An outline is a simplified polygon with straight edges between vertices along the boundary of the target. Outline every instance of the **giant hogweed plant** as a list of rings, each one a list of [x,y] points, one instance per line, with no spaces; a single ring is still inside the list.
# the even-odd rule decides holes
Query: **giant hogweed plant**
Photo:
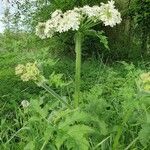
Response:
[[[85,6],[81,8],[74,8],[73,10],[69,10],[63,13],[61,10],[57,10],[51,14],[51,18],[47,22],[39,23],[36,28],[36,35],[43,39],[47,38],[51,38],[56,35],[64,32],[68,32],[72,30],[74,33],[75,46],[76,58],[75,81],[75,85],[74,100],[73,105],[68,103],[68,101],[55,92],[48,84],[47,80],[41,73],[37,63],[28,63],[25,65],[20,64],[16,68],[16,74],[20,76],[23,81],[27,81],[31,80],[35,82],[39,86],[45,89],[51,95],[60,102],[69,109],[64,109],[64,107],[60,108],[60,113],[61,111],[66,114],[60,116],[57,121],[56,118],[53,125],[52,121],[47,120],[47,116],[48,112],[45,114],[42,110],[42,114],[37,114],[41,116],[46,116],[42,120],[46,121],[44,124],[51,123],[51,127],[49,126],[52,133],[48,136],[46,132],[46,139],[40,149],[44,149],[50,139],[54,142],[55,141],[54,147],[58,147],[56,148],[59,149],[64,145],[69,149],[74,148],[75,150],[78,144],[80,150],[85,150],[89,148],[89,143],[86,137],[89,133],[94,132],[92,128],[86,125],[87,120],[99,122],[98,118],[97,120],[92,120],[92,115],[90,118],[90,114],[86,114],[81,115],[79,106],[80,100],[80,91],[81,69],[81,64],[82,44],[84,40],[85,36],[97,36],[107,49],[109,49],[108,44],[107,37],[105,36],[103,31],[97,31],[92,28],[97,25],[102,23],[106,26],[110,26],[112,27],[121,22],[121,15],[116,8],[115,10],[114,1],[109,1],[107,4],[101,3],[101,6],[95,6],[91,7],[89,6]],[[78,114],[74,113],[77,109]],[[74,118],[72,122],[70,118]],[[67,125],[63,123],[66,121]],[[26,102],[22,103],[26,105]],[[40,107],[36,107],[39,109],[40,111]],[[42,124],[41,127],[45,127]],[[95,148],[101,144],[95,146]],[[69,115],[71,110],[71,115]]]
[[[73,10],[69,10],[63,13],[61,10],[57,10],[51,14],[51,18],[47,21],[43,23],[39,23],[37,26],[36,31],[36,35],[43,39],[47,38],[51,38],[56,35],[65,32],[74,31],[75,35],[74,34],[75,44],[76,60],[75,81],[74,105],[75,109],[79,105],[80,93],[81,63],[82,43],[84,39],[85,36],[97,36],[107,49],[108,49],[108,44],[106,36],[103,35],[103,31],[94,31],[93,27],[101,23],[102,23],[106,26],[110,26],[112,27],[121,22],[121,16],[117,9],[115,9],[114,2],[112,0],[108,2],[108,4],[101,3],[101,6],[97,6],[89,7],[91,6],[86,6],[79,8],[74,8]]]

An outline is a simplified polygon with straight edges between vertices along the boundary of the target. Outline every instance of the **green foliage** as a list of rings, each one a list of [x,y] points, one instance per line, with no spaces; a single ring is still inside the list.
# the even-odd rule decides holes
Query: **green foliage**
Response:
[[[91,127],[81,123],[81,121],[83,122],[88,119],[88,115],[79,111],[79,110],[72,111],[68,110],[60,110],[54,109],[52,103],[55,103],[55,101],[52,101],[46,104],[45,105],[43,101],[37,99],[33,100],[33,98],[30,102],[30,104],[29,108],[24,109],[20,109],[19,115],[20,119],[23,119],[22,126],[18,131],[13,133],[12,137],[4,143],[3,143],[2,147],[8,147],[12,144],[16,137],[20,140],[15,144],[17,145],[12,145],[12,148],[16,149],[19,145],[19,148],[30,149],[63,149],[68,148],[66,149],[83,150],[88,150],[89,146],[89,142],[88,141],[87,136],[93,132],[95,132]]]
[[[50,75],[49,79],[50,77],[49,81],[49,85],[51,85],[52,86],[53,85],[57,87],[55,88],[66,86],[70,84],[72,82],[65,83],[62,78],[63,78],[63,74],[55,74],[55,72],[54,72]]]
[[[56,90],[62,98],[72,104],[72,100],[74,96],[74,50],[74,44],[73,33],[66,33],[51,39],[43,41],[30,34],[19,32],[6,32],[0,35],[0,90],[0,114],[1,118],[0,129],[0,149],[41,150],[47,149],[54,150],[113,150],[129,150],[142,149],[149,150],[150,144],[150,100],[150,96],[139,91],[136,84],[139,74],[145,70],[150,70],[149,61],[147,64],[144,59],[141,63],[137,57],[139,48],[137,43],[139,38],[135,39],[135,47],[127,46],[129,40],[125,31],[121,28],[116,27],[113,31],[106,29],[105,33],[111,37],[109,47],[111,51],[105,51],[105,59],[109,56],[112,62],[104,64],[100,57],[87,59],[91,54],[99,52],[102,53],[104,52],[99,42],[103,43],[105,48],[108,48],[108,42],[106,36],[103,35],[103,32],[97,32],[99,25],[87,33],[87,35],[97,37],[90,40],[86,37],[85,42],[86,46],[84,47],[83,56],[81,92],[80,107],[72,110],[67,109],[55,99],[41,88],[37,87],[32,83],[22,83],[15,75],[14,69],[17,64],[24,63],[37,60],[41,64],[43,72],[47,79],[52,89]],[[49,14],[56,9],[60,8],[64,11],[71,8],[88,4],[91,5],[99,4],[100,0],[69,0],[65,1],[59,0],[51,0],[51,5],[40,0],[37,3],[39,9],[35,13],[31,14],[31,4],[21,6],[20,13],[25,13],[27,7],[29,11],[25,14],[30,16],[26,21],[34,26],[39,21],[44,21],[49,18]],[[148,19],[149,15],[148,9],[149,1],[140,1],[136,0],[131,16],[137,25],[134,31],[141,31],[142,27],[145,29],[149,27]],[[135,64],[123,62],[115,62],[113,60],[122,58],[129,61],[129,53],[131,58],[135,58]],[[29,107],[23,108],[21,104],[21,100],[28,100],[30,103]],[[55,56],[59,56],[59,60],[55,60]],[[121,4],[123,1],[117,2]],[[65,57],[69,55],[70,58]],[[67,51],[64,53],[60,52]]]
[[[15,52],[26,51],[24,52],[29,51],[36,51],[38,49],[46,47],[48,45],[42,46],[41,47],[41,43],[39,39],[33,35],[31,34],[29,34],[25,32],[13,32],[5,30],[6,31],[2,34],[0,36],[1,40],[0,38],[0,52],[5,52],[3,51],[9,52],[7,51]]]
[[[108,45],[108,41],[106,36],[102,34],[105,32],[101,31],[89,30],[85,32],[86,35],[95,36],[93,37],[98,37],[99,38],[101,43],[103,43],[105,48],[108,49],[109,49]]]
[[[150,4],[150,0],[146,0],[142,1],[140,0],[136,0],[132,2],[132,4],[129,9],[129,14],[134,21],[134,25],[135,24],[133,28],[134,28],[134,31],[138,31],[139,32],[134,32],[140,37],[141,41],[141,47],[142,51],[141,53],[145,55],[146,53],[147,55],[148,50],[148,46],[150,34],[149,35],[150,21],[149,22],[150,14],[149,10]]]
[[[139,95],[136,86],[135,81],[141,70],[137,68],[132,64],[128,64],[124,62],[117,63],[111,67],[109,67],[97,61],[84,61],[82,68],[82,82],[81,91],[82,89],[80,104],[80,108],[73,110],[71,110],[60,108],[59,102],[40,89],[40,97],[37,95],[39,94],[36,89],[36,97],[28,93],[30,89],[25,92],[23,99],[30,99],[30,106],[27,108],[22,108],[17,100],[19,91],[11,97],[12,102],[17,101],[13,104],[6,105],[3,101],[0,113],[8,115],[8,118],[3,115],[1,125],[1,147],[7,149],[11,148],[16,149],[59,149],[84,149],[82,150],[91,149],[102,149],[106,150],[110,149],[114,146],[117,149],[123,149],[129,146],[132,148],[143,148],[148,149],[149,145],[148,135],[149,131],[148,124],[149,126],[149,96]],[[74,66],[72,60],[68,59],[59,60],[55,65],[51,65],[52,63],[43,59],[47,57],[45,49],[43,53],[38,52],[37,57],[43,60],[43,69],[47,76],[54,71],[60,74],[54,74],[52,75],[59,79],[51,86],[55,89],[57,84],[66,83],[66,81],[68,74],[73,77],[73,70]],[[57,88],[57,91],[63,96],[72,97],[72,84],[68,84],[70,85]],[[10,60],[17,54],[13,54],[12,58],[5,55],[5,62],[3,59],[3,68],[6,63],[9,57],[9,66],[15,60]],[[21,84],[18,89],[31,85],[26,84],[26,85]],[[10,77],[10,81],[14,81],[14,79]],[[63,82],[61,78],[63,72]],[[8,111],[12,110],[13,114]],[[9,90],[8,85],[6,90]],[[7,82],[8,79],[4,78]],[[133,141],[138,138],[139,140]],[[27,59],[21,61],[27,61]],[[18,82],[16,78],[16,83]],[[12,118],[12,120],[8,119]]]
[[[142,124],[142,128],[139,133],[139,136],[141,144],[145,147],[148,147],[146,146],[150,144],[149,140],[150,142],[150,135],[149,137],[150,133],[150,124],[148,123],[143,125]]]
[[[133,18],[135,22],[136,25],[135,28],[142,29],[144,28],[147,32],[150,27],[150,21],[149,23],[150,14],[149,9],[150,5],[150,1],[148,0],[143,1],[137,0],[135,1],[134,2],[131,6],[130,13],[130,14]]]

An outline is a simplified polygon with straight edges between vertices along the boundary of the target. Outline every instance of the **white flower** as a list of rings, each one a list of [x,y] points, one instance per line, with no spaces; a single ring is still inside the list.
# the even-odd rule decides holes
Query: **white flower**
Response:
[[[45,28],[44,33],[47,38],[50,38],[54,35],[55,31],[54,24],[53,26],[53,21],[52,20],[48,20],[46,23],[46,24]]]
[[[51,14],[51,18],[54,18],[58,16],[63,15],[62,11],[58,9]]]
[[[45,29],[46,23],[39,22],[37,26],[36,27],[36,35],[40,37],[41,39],[45,39],[46,38],[45,33]]]
[[[71,29],[74,31],[74,30],[78,30],[79,29],[81,17],[82,17],[81,14],[76,11],[72,10],[70,10],[64,13],[62,18],[59,20],[59,24],[57,29],[55,30],[60,33],[65,32]]]
[[[101,3],[101,9],[100,18],[103,22],[105,25],[106,26],[110,26],[112,27],[116,25],[117,24],[121,23],[122,19],[121,20],[121,15],[118,11],[116,8],[115,10],[114,1],[112,0],[108,2],[108,4]]]
[[[63,14],[61,10],[56,10],[56,11],[52,13],[51,18],[52,19],[49,19],[46,23],[45,29],[44,32],[47,38],[51,38],[53,36],[57,29],[59,25],[59,23],[63,16]]]
[[[25,108],[29,107],[30,104],[27,100],[23,100],[21,103],[22,107]]]
[[[81,8],[75,7],[74,7],[73,11],[79,13],[83,12],[82,11]]]
[[[56,32],[63,33],[61,32],[66,32],[70,30],[76,31],[79,30],[81,22],[87,26],[86,21],[87,19],[87,23],[92,25],[92,22],[96,23],[101,21],[106,25],[104,26],[108,26],[108,25],[112,27],[121,22],[121,15],[118,11],[116,8],[115,10],[114,1],[112,0],[107,3],[108,4],[101,3],[101,6],[95,6],[91,7],[87,5],[81,8],[79,8],[75,7],[73,10],[69,10],[64,13],[60,10],[59,9],[55,11],[51,14],[51,18],[45,23],[39,23],[36,29],[36,35],[43,39],[46,38],[51,38]]]
[[[85,6],[81,9],[83,14],[88,15],[86,16],[90,17],[94,15],[92,8],[93,7],[91,7],[87,5]]]
[[[93,17],[98,17],[100,13],[100,7],[99,6],[95,6],[91,7],[87,5],[82,8],[82,13],[86,15],[86,16],[90,18]]]

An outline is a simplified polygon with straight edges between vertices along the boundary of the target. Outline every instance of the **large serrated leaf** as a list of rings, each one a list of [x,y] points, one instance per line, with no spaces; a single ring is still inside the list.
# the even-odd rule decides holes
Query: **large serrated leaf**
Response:
[[[72,114],[67,116],[64,122],[62,122],[59,124],[59,128],[62,128],[66,126],[74,124],[76,122],[83,122],[89,119],[89,117],[87,113],[79,111],[76,111]]]

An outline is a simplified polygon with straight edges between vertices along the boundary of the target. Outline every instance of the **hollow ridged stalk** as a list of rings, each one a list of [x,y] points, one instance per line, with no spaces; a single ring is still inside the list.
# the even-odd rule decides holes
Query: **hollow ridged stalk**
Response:
[[[76,59],[76,63],[75,78],[75,91],[74,106],[75,108],[78,107],[79,103],[80,93],[80,85],[81,71],[81,50],[82,36],[80,32],[77,32],[76,34],[75,41],[75,45]]]

